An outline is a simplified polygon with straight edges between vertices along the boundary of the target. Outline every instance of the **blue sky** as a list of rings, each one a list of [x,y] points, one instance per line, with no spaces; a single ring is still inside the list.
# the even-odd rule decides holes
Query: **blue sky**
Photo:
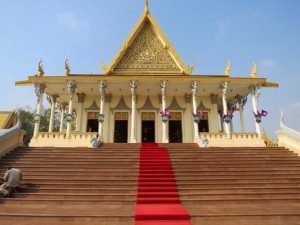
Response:
[[[260,109],[268,110],[269,115],[263,119],[262,125],[270,137],[275,138],[275,131],[279,129],[280,109],[284,110],[286,125],[300,131],[299,113],[300,109],[300,0],[253,0],[249,1],[227,0],[187,0],[183,1],[175,0],[149,0],[149,7],[152,14],[187,66],[193,62],[197,65],[193,73],[202,74],[223,74],[227,58],[231,60],[232,67],[231,72],[231,77],[249,77],[253,61],[258,64],[258,72],[257,77],[266,77],[269,81],[280,83],[280,88],[263,88],[258,104]],[[42,59],[46,75],[64,75],[64,59],[68,58],[72,73],[91,73],[98,74],[102,72],[99,66],[99,61],[109,64],[140,17],[144,8],[144,0],[42,0],[0,0],[0,93],[2,97],[0,103],[0,110],[8,110],[28,105],[35,106],[36,98],[32,87],[16,87],[14,83],[18,80],[26,80],[28,76],[37,73],[37,63]],[[247,131],[254,131],[254,125],[250,97],[245,110]],[[240,126],[236,123],[236,130]]]

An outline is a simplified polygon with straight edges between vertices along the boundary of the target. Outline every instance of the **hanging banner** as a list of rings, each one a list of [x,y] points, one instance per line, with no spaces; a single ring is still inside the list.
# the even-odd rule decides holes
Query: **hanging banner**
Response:
[[[198,111],[197,113],[192,113],[192,114],[194,118],[194,122],[198,124],[199,122],[200,124],[200,121],[203,115],[202,111]]]
[[[224,122],[229,123],[232,121],[233,115],[233,111],[227,111],[227,113],[223,115],[223,118]]]
[[[103,123],[104,121],[104,119],[105,115],[103,114],[98,114],[98,122]]]
[[[258,109],[257,112],[258,113],[253,112],[254,114],[255,119],[257,123],[259,123],[263,120],[261,120],[262,116],[267,116],[268,114],[268,112],[264,110],[259,111]]]
[[[171,112],[168,110],[166,108],[164,112],[160,112],[160,115],[162,119],[162,122],[167,123],[165,122],[169,122],[168,121],[171,117]]]

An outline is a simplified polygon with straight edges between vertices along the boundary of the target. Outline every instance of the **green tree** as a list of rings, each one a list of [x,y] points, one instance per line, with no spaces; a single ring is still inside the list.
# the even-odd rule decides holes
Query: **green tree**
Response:
[[[34,109],[33,109],[29,106],[27,106],[23,108],[20,108],[20,119],[22,124],[21,125],[21,129],[25,130],[26,134],[24,136],[24,140],[23,138],[24,145],[28,145],[33,135],[34,129],[33,114],[34,116]]]
[[[21,128],[22,129],[26,131],[26,135],[24,137],[23,142],[24,140],[24,145],[28,145],[33,136],[34,130],[34,124],[35,126],[33,119],[35,112],[36,114],[36,109],[34,109],[30,106],[25,106],[27,107],[20,108],[20,118],[22,123]],[[43,108],[41,113],[40,120],[40,131],[43,132],[47,132],[49,129],[49,123],[50,119],[51,109],[48,108],[46,109]],[[54,120],[53,132],[57,132],[59,131],[60,121],[60,113],[55,111]]]

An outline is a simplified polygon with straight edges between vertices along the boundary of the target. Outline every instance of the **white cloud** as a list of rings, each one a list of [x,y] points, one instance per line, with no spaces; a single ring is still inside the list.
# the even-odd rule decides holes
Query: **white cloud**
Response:
[[[289,104],[286,109],[285,111],[288,112],[297,112],[297,114],[300,110],[300,102],[294,102],[296,103]]]
[[[262,67],[267,68],[274,67],[275,66],[275,62],[271,59],[268,59],[263,61],[262,60],[261,65]]]
[[[218,22],[217,26],[218,28],[218,34],[221,35],[225,34],[230,29],[232,22],[233,21],[229,18],[223,21]]]
[[[86,20],[82,20],[78,18],[72,13],[66,12],[62,12],[64,13],[60,13],[57,17],[59,22],[62,27],[75,31],[79,31],[88,32],[89,30],[89,25],[87,21]]]
[[[300,131],[300,121],[299,119],[295,119],[299,117],[300,106],[300,102],[295,102],[291,104],[290,104],[283,110],[284,114],[284,124],[293,129],[298,130]]]

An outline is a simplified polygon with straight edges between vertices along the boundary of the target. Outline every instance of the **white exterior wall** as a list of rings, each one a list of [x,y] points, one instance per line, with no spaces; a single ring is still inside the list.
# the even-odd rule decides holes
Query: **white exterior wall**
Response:
[[[126,106],[130,109],[115,109],[119,104],[122,96],[117,95],[113,95],[110,102],[105,102],[104,107],[104,111],[105,119],[103,123],[103,137],[105,143],[114,143],[114,131],[115,123],[114,125],[115,112],[128,112],[128,143],[131,135],[131,96],[123,96]],[[148,96],[137,96],[136,109],[137,107],[136,118],[136,134],[137,142],[140,143],[142,130],[141,131],[142,121],[141,116],[143,112],[151,112],[155,113],[155,141],[159,143],[162,141],[162,121],[159,112],[163,110],[161,107],[159,96],[149,96],[151,103],[155,109],[143,110],[142,107],[144,106]],[[192,115],[192,104],[185,102],[185,96],[176,96],[176,100],[179,106],[182,110],[170,110],[182,113],[182,139],[183,143],[189,143],[193,142],[194,130],[192,129],[194,121]],[[212,104],[210,97],[203,97],[199,96],[197,99],[197,105],[199,106],[201,102],[208,109],[209,131],[213,133],[219,133],[218,109],[216,104]],[[90,108],[94,100],[99,108],[100,96],[86,96],[83,106],[81,129],[82,133],[87,131],[87,116],[88,112],[99,112],[99,110],[87,110],[85,109]],[[169,108],[173,99],[173,96],[166,96],[166,106]],[[167,132],[168,130],[168,122],[167,124]]]

